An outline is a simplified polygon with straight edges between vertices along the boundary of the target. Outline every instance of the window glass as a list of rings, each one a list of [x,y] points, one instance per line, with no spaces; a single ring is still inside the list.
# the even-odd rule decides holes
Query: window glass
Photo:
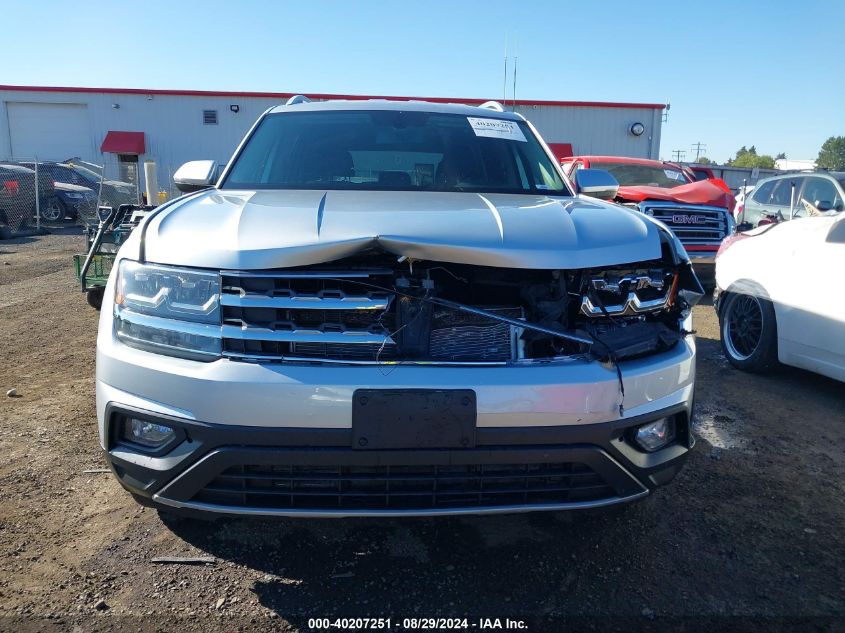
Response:
[[[575,172],[583,167],[583,163],[576,161],[565,166],[565,168],[567,175],[574,178]]]
[[[770,202],[772,192],[777,181],[769,181],[762,184],[755,189],[751,197],[754,202],[761,204],[769,204]]]
[[[825,201],[831,204],[832,208],[839,210],[842,208],[842,199],[836,187],[833,182],[824,178],[809,177],[801,194],[801,198],[815,205],[819,202]]]
[[[689,183],[689,179],[680,169],[667,165],[656,166],[630,163],[591,162],[590,167],[609,171],[616,179],[621,186],[651,186],[665,188],[671,188]]]
[[[100,183],[100,176],[84,167],[75,164],[70,167],[76,174],[77,177],[80,182],[87,181],[96,183]]]
[[[803,178],[783,178],[777,181],[775,188],[771,196],[770,204],[789,207],[792,199],[792,184],[795,184],[796,203],[802,182]]]
[[[508,134],[493,137],[488,130],[474,127],[466,116],[454,114],[388,110],[361,111],[355,110],[271,114],[264,119],[239,155],[222,185],[223,189],[283,189],[445,191],[570,194],[554,165],[525,122],[507,121],[515,128]],[[499,120],[489,119],[493,127]]]

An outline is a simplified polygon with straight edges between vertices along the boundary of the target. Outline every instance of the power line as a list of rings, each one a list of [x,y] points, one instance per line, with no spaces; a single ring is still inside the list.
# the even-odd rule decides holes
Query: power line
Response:
[[[675,162],[682,162],[685,158],[686,151],[684,150],[673,150],[672,153]]]
[[[700,143],[702,142],[698,142],[693,144],[692,149],[695,153],[695,162],[699,162],[698,161],[702,153],[706,152],[706,144]]]

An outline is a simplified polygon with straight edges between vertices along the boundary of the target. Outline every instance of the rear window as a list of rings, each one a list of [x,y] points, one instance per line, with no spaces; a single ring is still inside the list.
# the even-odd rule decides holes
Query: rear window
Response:
[[[271,114],[264,119],[248,141],[222,185],[222,189],[294,189],[493,192],[502,193],[569,193],[554,164],[525,123],[491,118],[411,111],[376,110],[372,111],[332,111]]]

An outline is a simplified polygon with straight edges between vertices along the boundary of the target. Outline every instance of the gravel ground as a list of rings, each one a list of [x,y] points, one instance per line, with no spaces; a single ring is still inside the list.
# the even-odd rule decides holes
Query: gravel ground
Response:
[[[696,307],[699,340],[697,442],[685,469],[673,483],[621,513],[517,515],[477,518],[399,520],[163,522],[155,511],[138,507],[109,474],[83,472],[104,467],[97,441],[94,401],[94,350],[97,315],[76,291],[69,256],[83,247],[82,237],[69,229],[62,234],[0,242],[0,527],[0,630],[108,631],[113,630],[308,630],[311,617],[391,617],[394,630],[404,617],[469,616],[470,629],[481,617],[523,619],[530,630],[668,628],[756,628],[770,630],[835,630],[845,615],[845,390],[841,384],[800,370],[784,369],[765,377],[735,372],[722,358],[712,306]],[[152,563],[157,556],[207,557],[213,562],[197,565]],[[18,397],[4,396],[15,387]]]

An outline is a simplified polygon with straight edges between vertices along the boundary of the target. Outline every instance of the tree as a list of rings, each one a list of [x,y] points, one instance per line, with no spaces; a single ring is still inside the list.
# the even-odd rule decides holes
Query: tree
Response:
[[[782,152],[775,156],[775,160],[786,160],[787,158],[786,153]]]
[[[738,150],[735,157],[728,160],[726,164],[730,166],[749,168],[760,168],[773,169],[775,159],[769,155],[758,155],[756,148],[753,144],[750,148],[743,146]]]
[[[699,164],[706,165],[712,164],[712,162],[708,157],[704,156],[700,156],[696,162]]]
[[[840,136],[834,137],[832,136],[825,141],[820,150],[816,163],[817,167],[832,170],[845,170],[845,136]]]

